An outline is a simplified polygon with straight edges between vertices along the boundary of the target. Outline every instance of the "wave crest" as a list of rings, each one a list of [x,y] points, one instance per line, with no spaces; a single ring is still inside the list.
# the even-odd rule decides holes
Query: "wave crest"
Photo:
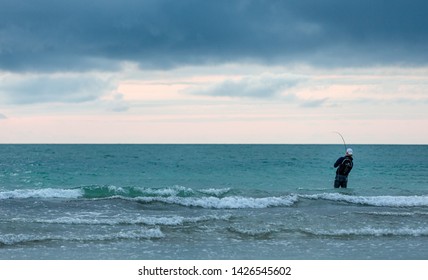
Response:
[[[14,218],[9,221],[15,222],[33,223],[54,224],[79,225],[109,225],[113,226],[118,225],[136,225],[159,226],[173,226],[182,225],[186,223],[193,223],[204,222],[214,220],[229,220],[231,217],[231,215],[205,215],[207,216],[193,217],[171,216],[159,217],[147,216],[143,217],[139,217],[105,218],[101,218],[97,217],[92,219],[91,218],[69,217],[61,217],[53,219],[38,219],[18,218]]]
[[[75,241],[79,242],[86,241],[105,241],[125,239],[159,239],[165,236],[159,228],[152,228],[150,229],[144,229],[132,231],[124,231],[108,234],[97,234],[82,236],[74,236],[54,235],[50,234],[46,235],[26,234],[10,234],[0,235],[0,245],[8,245],[8,246],[22,243],[35,242],[62,241]]]
[[[179,197],[140,197],[136,200],[144,203],[159,202],[170,204],[174,204],[189,207],[215,208],[216,209],[232,209],[255,208],[262,208],[286,206],[290,206],[297,202],[298,198],[294,194],[289,196],[279,197],[270,197],[258,198],[235,196],[226,197],[222,198],[212,197],[189,197],[185,198]]]
[[[310,199],[319,200],[326,200],[366,205],[384,207],[409,207],[424,206],[428,206],[428,196],[353,196],[336,193],[322,193],[324,194],[303,195],[299,195],[299,197]]]
[[[31,189],[17,190],[0,192],[0,199],[16,199],[37,198],[55,198],[74,199],[82,197],[84,193],[81,189],[61,189],[47,188],[45,189]]]
[[[355,236],[378,236],[376,237],[383,236],[412,236],[416,237],[423,236],[428,236],[428,228],[410,228],[388,229],[365,227],[367,228],[355,229],[349,229],[327,230],[315,230],[305,229],[301,231],[309,235],[323,236],[340,237]]]

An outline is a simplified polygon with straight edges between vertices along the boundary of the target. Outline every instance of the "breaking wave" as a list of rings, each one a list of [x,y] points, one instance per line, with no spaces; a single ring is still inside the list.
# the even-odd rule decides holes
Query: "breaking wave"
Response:
[[[182,225],[188,223],[193,223],[204,222],[214,220],[229,220],[232,215],[205,215],[207,216],[193,217],[172,216],[168,217],[152,217],[148,216],[144,217],[136,217],[128,218],[130,217],[112,218],[92,218],[94,219],[75,217],[62,217],[51,219],[38,219],[18,218],[14,218],[9,221],[15,222],[34,223],[55,224],[78,225],[109,225],[113,226],[118,225],[136,225],[159,226],[173,226]]]
[[[82,197],[84,193],[82,189],[61,189],[47,188],[45,189],[28,189],[20,190],[6,191],[0,192],[0,199],[16,199],[37,198],[57,198],[70,199],[74,199]]]
[[[292,206],[301,199],[320,200],[381,207],[428,207],[428,195],[410,196],[358,196],[346,194],[336,193],[302,194],[290,194],[279,196],[271,196],[259,197],[259,193],[253,196],[248,192],[243,195],[235,191],[228,188],[218,188],[195,189],[179,186],[160,188],[126,187],[127,188],[112,186],[84,186],[82,187],[67,189],[56,188],[36,189],[26,189],[6,191],[0,191],[0,200],[9,199],[26,199],[30,198],[39,199],[85,199],[89,200],[112,199],[121,199],[145,203],[151,203],[155,202],[169,204],[173,204],[188,207],[196,207],[222,209],[260,208]]]
[[[428,206],[428,196],[353,196],[336,193],[322,193],[324,194],[303,195],[299,195],[299,197],[316,200],[325,200],[341,202],[345,202],[355,204],[368,205],[372,206],[387,207],[409,207],[424,206]]]
[[[14,245],[22,243],[37,242],[67,241],[74,241],[78,242],[87,241],[109,241],[125,239],[159,239],[165,236],[159,228],[154,228],[152,229],[145,229],[130,231],[124,231],[115,233],[107,234],[97,234],[81,236],[70,236],[47,234],[49,235],[25,234],[8,234],[0,235],[0,245]]]
[[[367,228],[353,229],[348,229],[326,230],[318,230],[304,229],[300,231],[302,232],[311,235],[321,236],[338,237],[364,236],[412,236],[416,237],[423,236],[428,236],[428,228],[410,228],[388,229],[365,227]]]
[[[182,206],[191,207],[213,208],[218,209],[232,209],[255,208],[263,208],[285,206],[290,206],[297,202],[298,198],[294,194],[289,196],[279,197],[270,197],[258,198],[235,196],[221,198],[213,197],[200,197],[202,198],[190,197],[185,198],[177,197],[141,197],[137,198],[138,201],[146,203],[156,202],[160,202],[170,204],[174,204]]]
[[[290,206],[298,201],[297,195],[258,197],[251,197],[236,195],[228,195],[231,189],[227,188],[214,189],[216,188],[202,189],[194,189],[178,186],[163,188],[137,188],[133,187],[125,188],[113,186],[86,186],[73,189],[35,189],[19,190],[0,192],[0,199],[50,198],[75,199],[93,199],[97,200],[104,199],[121,199],[145,203],[151,203],[156,202],[168,204],[172,204],[189,207],[199,207],[204,208],[227,209],[260,208]],[[148,221],[140,221],[143,223]]]

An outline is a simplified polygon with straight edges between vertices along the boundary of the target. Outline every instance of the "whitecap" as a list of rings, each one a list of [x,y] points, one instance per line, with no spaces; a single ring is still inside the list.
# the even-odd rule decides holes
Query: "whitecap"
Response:
[[[0,192],[0,199],[15,199],[36,198],[56,198],[75,199],[83,196],[83,193],[81,189],[61,189],[48,188],[44,189],[32,189],[16,190],[10,191]]]
[[[345,195],[337,193],[322,193],[324,194],[302,195],[298,195],[303,198],[327,200],[367,205],[375,206],[398,207],[407,207],[424,206],[428,206],[428,196],[355,196]]]
[[[235,196],[221,198],[213,197],[204,197],[200,198],[190,197],[185,198],[179,197],[143,197],[135,198],[139,201],[144,202],[159,202],[171,204],[175,204],[188,207],[200,207],[204,208],[227,209],[235,209],[258,208],[263,208],[285,206],[290,206],[297,202],[298,197],[294,195],[290,196],[280,197],[270,197],[258,198]]]
[[[198,190],[199,192],[207,195],[211,195],[216,196],[218,197],[223,195],[229,192],[230,190],[230,188],[215,189],[216,188],[211,188],[207,189],[202,189]]]
[[[118,217],[114,218],[108,217],[95,217],[91,218],[73,217],[61,217],[50,219],[44,219],[14,218],[10,219],[9,221],[15,222],[32,223],[55,224],[78,225],[109,225],[113,226],[118,225],[137,225],[139,224],[151,226],[173,226],[182,225],[185,223],[195,223],[213,220],[229,220],[232,215],[204,215],[206,216],[192,217],[173,216],[157,217],[152,216],[142,217]],[[8,221],[8,220],[1,220],[4,221]]]
[[[345,237],[343,236],[416,236],[414,237],[423,236],[428,236],[428,228],[403,228],[393,229],[379,228],[365,227],[367,228],[351,229],[324,230],[312,230],[306,229],[302,231],[314,235]]]
[[[73,236],[46,234],[48,235],[26,234],[8,234],[0,235],[0,244],[7,245],[13,245],[21,243],[31,242],[52,241],[105,241],[121,239],[157,239],[165,237],[164,233],[158,228],[151,228],[149,229],[144,229],[129,231],[123,231],[114,233],[106,234],[98,234]]]
[[[140,188],[140,191],[147,195],[164,196],[176,196],[183,192],[191,194],[195,192],[190,188],[188,188],[181,186],[175,186],[173,187],[161,188],[157,189],[151,188]]]

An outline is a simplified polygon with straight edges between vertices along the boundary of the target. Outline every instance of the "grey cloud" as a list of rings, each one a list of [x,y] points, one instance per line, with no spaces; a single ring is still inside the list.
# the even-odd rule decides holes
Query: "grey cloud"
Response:
[[[301,103],[301,107],[312,108],[322,107],[328,100],[328,98],[321,98],[323,99],[306,100],[302,100]]]
[[[428,2],[421,0],[406,1],[402,0],[367,0],[355,1],[333,0],[322,1],[262,0],[226,0],[210,1],[188,0],[132,0],[110,1],[97,0],[87,1],[80,0],[68,1],[46,0],[33,1],[15,0],[0,0],[0,69],[11,71],[78,71],[94,69],[112,70],[117,69],[122,61],[132,61],[144,68],[168,68],[191,64],[196,65],[212,63],[249,62],[268,64],[303,63],[326,66],[343,66],[405,64],[424,65],[428,64],[428,54],[425,49],[428,42],[428,17],[424,14],[428,9]]]
[[[113,99],[114,100],[110,101],[110,109],[114,112],[125,112],[129,110],[130,108],[129,104],[125,101],[123,97],[124,97],[123,94],[119,93],[115,94]]]
[[[19,77],[7,78],[0,82],[0,97],[3,102],[11,104],[28,104],[50,102],[75,103],[90,101],[98,98],[112,88],[111,84],[103,79],[92,77],[83,77],[79,75],[75,76],[58,76],[39,75],[28,77]]]
[[[212,85],[207,88],[200,88],[194,87],[188,91],[193,94],[215,96],[245,97],[256,98],[268,98],[278,96],[284,91],[297,85],[299,79],[289,79],[279,76],[262,75],[258,77],[248,77],[238,80],[227,80],[223,82]]]
[[[7,117],[3,114],[0,113],[0,120],[3,119],[7,119]]]

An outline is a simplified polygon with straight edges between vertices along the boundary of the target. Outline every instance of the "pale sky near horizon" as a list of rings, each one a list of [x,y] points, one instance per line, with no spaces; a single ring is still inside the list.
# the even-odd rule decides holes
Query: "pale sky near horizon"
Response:
[[[349,144],[428,144],[428,36],[427,1],[345,1],[237,0],[225,1],[172,0],[72,1],[44,0],[36,1],[0,0],[0,143],[304,143],[342,143],[335,131],[341,132]]]

